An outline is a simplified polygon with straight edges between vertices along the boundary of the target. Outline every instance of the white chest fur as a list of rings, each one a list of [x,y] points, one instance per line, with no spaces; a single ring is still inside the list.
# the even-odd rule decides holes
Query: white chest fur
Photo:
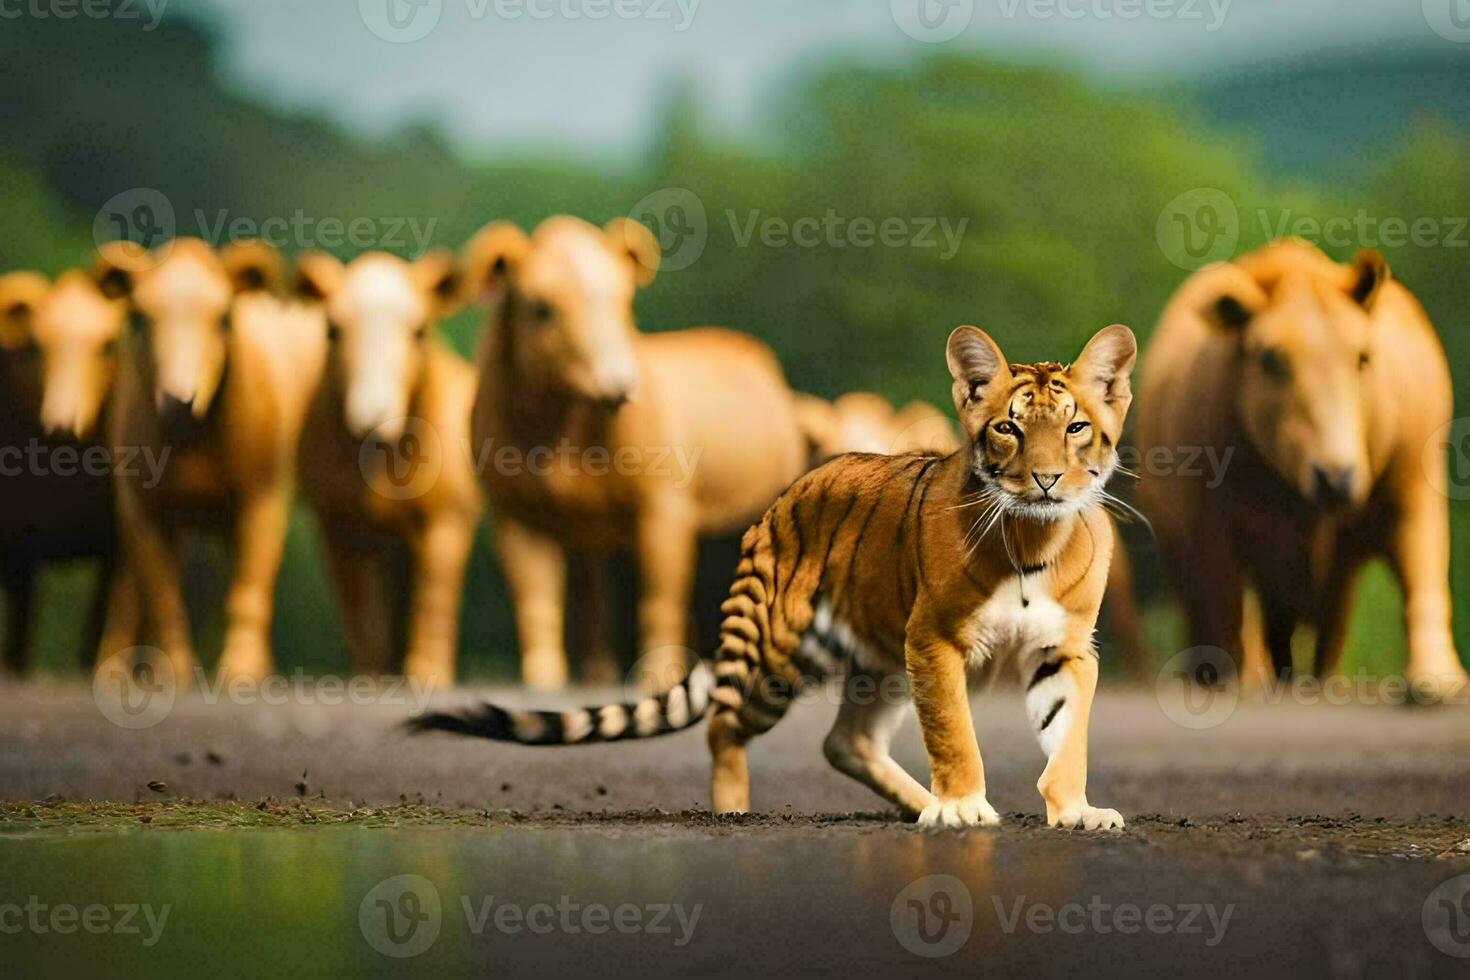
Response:
[[[973,640],[970,652],[971,664],[977,666],[988,661],[1014,658],[1048,647],[1060,645],[1066,632],[1066,613],[1049,592],[1044,574],[1023,578],[1017,576],[1006,579],[975,613],[973,620]]]

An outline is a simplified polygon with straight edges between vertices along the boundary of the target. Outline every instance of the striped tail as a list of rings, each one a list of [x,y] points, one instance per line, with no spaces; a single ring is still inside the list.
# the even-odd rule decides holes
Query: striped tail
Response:
[[[684,730],[700,722],[710,710],[715,677],[709,661],[701,660],[679,684],[662,694],[634,701],[558,712],[508,709],[487,703],[455,713],[429,713],[409,720],[405,725],[414,733],[441,732],[530,746],[574,745],[651,738]]]

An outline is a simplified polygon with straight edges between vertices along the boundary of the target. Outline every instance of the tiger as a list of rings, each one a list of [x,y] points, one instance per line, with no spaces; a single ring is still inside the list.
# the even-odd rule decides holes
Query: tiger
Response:
[[[831,766],[866,785],[921,827],[996,826],[1001,817],[990,803],[968,699],[968,683],[1014,669],[1047,761],[1037,785],[1050,827],[1120,830],[1125,822],[1117,810],[1092,806],[1086,793],[1088,723],[1100,666],[1093,638],[1114,544],[1105,486],[1117,466],[1117,444],[1132,397],[1130,376],[1138,354],[1133,332],[1115,323],[1094,335],[1073,363],[1009,364],[994,340],[974,326],[955,328],[945,346],[953,397],[966,440],[952,454],[843,455],[797,479],[744,535],[715,654],[701,660],[669,692],[635,701],[564,712],[516,711],[489,705],[416,717],[410,727],[530,745],[580,744],[652,737],[682,730],[708,717],[712,805],[718,814],[750,811],[747,744],[776,725],[803,688],[841,677],[842,703],[822,749]],[[918,717],[932,778],[927,789],[892,758],[889,745],[911,702]]]

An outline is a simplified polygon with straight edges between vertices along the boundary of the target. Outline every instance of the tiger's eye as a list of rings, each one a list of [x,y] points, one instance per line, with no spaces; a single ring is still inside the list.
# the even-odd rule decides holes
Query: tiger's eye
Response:
[[[993,428],[996,433],[1009,436],[1013,436],[1017,435],[1019,431],[1015,425],[1007,420],[994,425]]]
[[[1068,434],[1078,434],[1089,428],[1090,423],[1086,421],[1077,421],[1068,426],[1067,430]]]

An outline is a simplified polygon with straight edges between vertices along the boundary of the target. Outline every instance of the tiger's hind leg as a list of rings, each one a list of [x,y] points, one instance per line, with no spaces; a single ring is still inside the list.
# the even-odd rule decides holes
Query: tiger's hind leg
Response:
[[[728,673],[720,678],[713,696],[717,703],[708,725],[707,738],[712,758],[711,792],[712,808],[717,813],[744,813],[750,810],[749,777],[746,748],[750,740],[774,727],[785,714],[793,698],[793,685],[778,677],[753,671],[744,685],[731,684]]]
[[[901,675],[895,674],[876,677],[855,669],[844,683],[843,698],[837,718],[823,745],[824,755],[837,770],[867,785],[885,799],[899,807],[908,819],[915,820],[924,809],[936,803],[934,796],[894,761],[890,753],[891,739],[907,715],[910,705]]]

